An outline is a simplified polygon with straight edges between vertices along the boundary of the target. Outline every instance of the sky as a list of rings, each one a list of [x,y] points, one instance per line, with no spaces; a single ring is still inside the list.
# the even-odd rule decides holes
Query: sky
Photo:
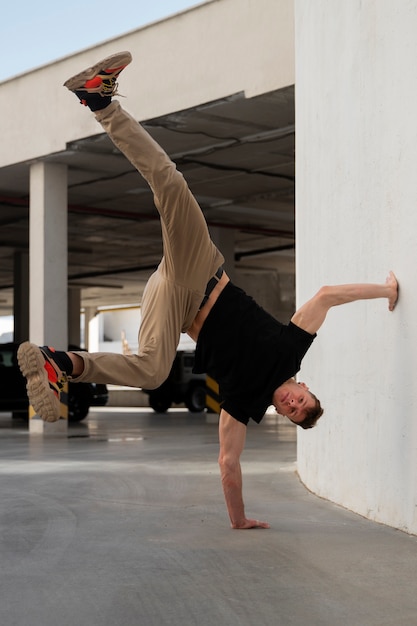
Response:
[[[2,63],[0,67],[0,82],[76,52],[95,45],[202,3],[204,0],[124,0],[119,5],[112,0],[35,0],[7,0],[3,3],[0,31],[0,49],[2,53]]]

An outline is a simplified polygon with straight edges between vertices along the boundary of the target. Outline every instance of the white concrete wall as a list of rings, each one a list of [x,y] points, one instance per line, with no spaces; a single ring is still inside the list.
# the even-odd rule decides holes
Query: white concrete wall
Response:
[[[131,50],[134,60],[121,77],[121,93],[128,97],[123,102],[130,112],[140,120],[148,119],[244,91],[249,97],[294,84],[293,11],[293,0],[213,0],[164,21],[158,22],[0,84],[0,109],[2,113],[2,148],[0,152],[0,167],[57,152],[64,149],[66,142],[102,132],[92,115],[82,115],[71,93],[61,86],[67,78],[107,55],[122,50]]]
[[[327,411],[316,429],[299,433],[298,466],[301,478],[311,490],[365,516],[417,534],[417,384],[415,375],[417,362],[417,293],[416,289],[417,235],[417,90],[416,71],[417,45],[417,0],[295,0],[296,57],[297,203],[297,264],[298,304],[307,299],[322,284],[353,282],[380,282],[391,268],[396,272],[402,287],[397,311],[388,314],[385,301],[360,302],[333,309],[304,363],[301,377],[321,399]]]

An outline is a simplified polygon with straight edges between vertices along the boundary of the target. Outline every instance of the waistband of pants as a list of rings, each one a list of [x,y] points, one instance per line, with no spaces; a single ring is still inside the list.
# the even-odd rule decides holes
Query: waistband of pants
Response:
[[[207,285],[205,291],[205,295],[200,305],[199,310],[203,308],[207,301],[210,295],[217,284],[220,280],[224,272],[222,265],[221,267],[219,267],[215,274],[210,280]]]

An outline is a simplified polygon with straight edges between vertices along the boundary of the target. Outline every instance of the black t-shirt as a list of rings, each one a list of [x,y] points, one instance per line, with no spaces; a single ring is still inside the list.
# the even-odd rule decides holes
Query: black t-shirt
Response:
[[[209,314],[200,332],[197,343],[194,369],[195,373],[207,373],[218,382],[223,409],[239,421],[247,425],[250,418],[259,423],[272,402],[272,396],[275,390],[299,371],[302,359],[311,345],[316,335],[311,335],[291,322],[287,325],[280,323],[257,304],[254,300],[238,287],[229,282],[223,290]]]

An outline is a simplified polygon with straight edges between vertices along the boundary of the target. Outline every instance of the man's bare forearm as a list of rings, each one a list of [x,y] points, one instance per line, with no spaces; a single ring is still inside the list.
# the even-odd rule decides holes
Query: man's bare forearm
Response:
[[[270,528],[269,523],[256,519],[247,518],[245,514],[242,492],[242,480],[240,465],[231,471],[226,470],[222,468],[222,481],[224,494],[232,528],[237,529]]]
[[[219,422],[219,433],[220,443],[219,464],[221,472],[221,477],[226,504],[233,529],[269,528],[269,523],[258,520],[246,518],[242,492],[242,475],[240,461],[240,457],[244,446],[246,435],[246,426],[236,420],[229,414],[222,409]]]
[[[381,298],[388,298],[391,290],[387,284],[370,284],[364,283],[362,284],[348,284],[323,287],[322,290],[322,297],[328,300],[328,307],[341,305],[360,300],[376,299]]]
[[[221,478],[225,500],[231,523],[233,528],[239,527],[239,523],[245,522],[245,515],[242,491],[242,477],[240,463],[233,468],[221,467]]]
[[[377,284],[363,283],[335,285],[336,286],[325,286],[320,289],[315,296],[298,309],[291,319],[293,323],[311,334],[316,333],[323,323],[330,308],[356,301],[381,298],[386,298],[388,301],[388,307],[391,312],[394,308],[398,298],[398,284],[394,274],[390,272],[385,283]]]

